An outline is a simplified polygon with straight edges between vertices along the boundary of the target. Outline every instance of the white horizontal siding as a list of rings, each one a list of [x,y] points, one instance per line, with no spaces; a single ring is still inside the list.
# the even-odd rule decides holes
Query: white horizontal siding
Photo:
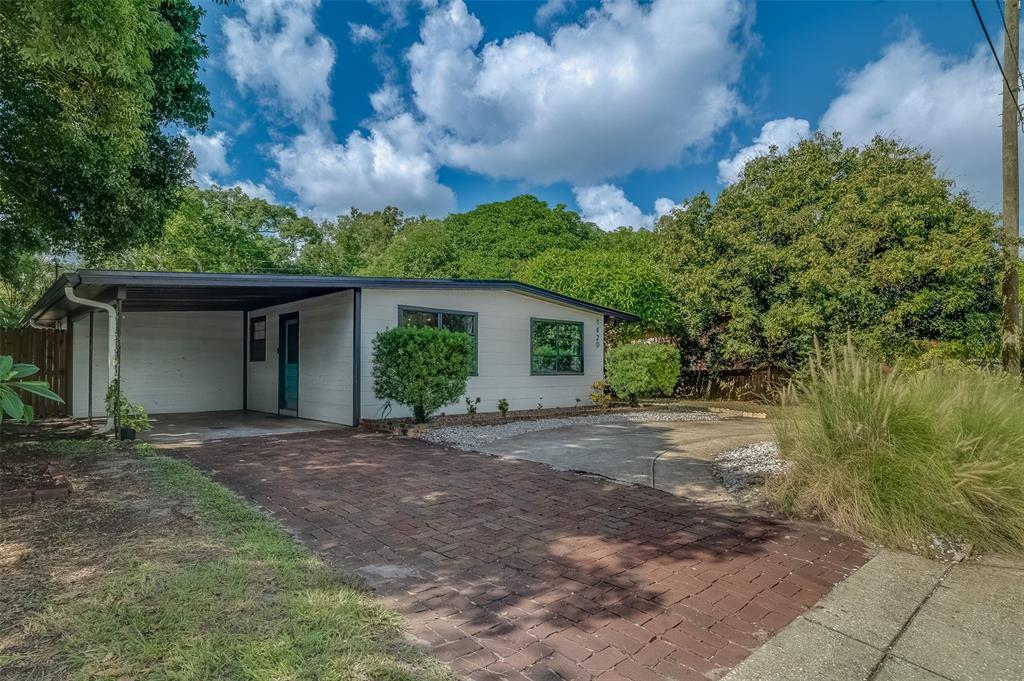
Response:
[[[603,315],[513,292],[496,291],[436,289],[362,289],[361,412],[363,419],[382,418],[383,401],[373,395],[372,360],[372,342],[377,333],[397,325],[399,305],[474,312],[478,314],[479,375],[469,378],[466,395],[473,399],[481,397],[479,412],[496,412],[498,399],[507,399],[512,410],[536,408],[540,401],[544,407],[574,406],[577,402],[588,403],[592,383],[603,378]],[[530,375],[530,322],[531,318],[538,318],[584,322],[584,373],[580,375]],[[465,405],[461,398],[455,403],[442,408],[444,413],[465,413]],[[412,415],[409,410],[393,404],[390,417]]]
[[[150,414],[237,410],[242,408],[242,317],[240,312],[132,312],[124,314],[122,326],[121,371],[124,394],[129,400],[141,404]],[[88,316],[75,322],[73,365],[73,414],[77,417],[87,416],[88,378]],[[95,316],[93,362],[93,416],[105,415],[104,399],[108,380],[106,314],[98,312]]]
[[[262,362],[248,362],[248,409],[272,413],[278,413],[278,321],[281,314],[299,312],[299,417],[351,426],[353,413],[352,373],[353,299],[351,290],[253,311],[249,317],[267,316],[267,343],[266,360]]]
[[[90,327],[88,314],[73,323],[72,382],[72,395],[71,416],[78,418],[87,418],[89,414],[89,373],[89,339]],[[93,346],[92,415],[96,417],[105,415],[105,396],[108,383],[107,316],[105,312],[95,312],[94,316],[93,329]]]

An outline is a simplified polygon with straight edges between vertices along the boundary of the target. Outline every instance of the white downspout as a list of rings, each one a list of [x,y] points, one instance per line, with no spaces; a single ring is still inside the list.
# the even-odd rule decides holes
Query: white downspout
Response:
[[[116,378],[116,344],[117,312],[113,305],[77,296],[72,286],[66,286],[64,290],[66,298],[70,301],[81,305],[100,309],[107,312],[108,316],[108,386]],[[107,423],[97,432],[103,434],[114,430],[114,414],[107,413]]]

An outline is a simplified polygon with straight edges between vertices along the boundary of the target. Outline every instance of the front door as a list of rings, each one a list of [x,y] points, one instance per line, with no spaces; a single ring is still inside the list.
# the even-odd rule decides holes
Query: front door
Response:
[[[297,415],[298,405],[299,377],[299,318],[297,312],[279,316],[279,409],[282,414]]]

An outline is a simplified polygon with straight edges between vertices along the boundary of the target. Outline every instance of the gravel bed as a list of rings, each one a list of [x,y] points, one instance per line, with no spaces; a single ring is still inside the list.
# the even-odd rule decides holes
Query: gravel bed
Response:
[[[718,415],[702,411],[648,411],[638,412],[607,414],[515,421],[503,424],[486,426],[454,426],[432,429],[417,435],[422,439],[432,442],[451,446],[468,451],[474,451],[481,445],[521,434],[578,425],[591,425],[621,423],[668,422],[687,421],[716,421],[722,419]]]
[[[742,492],[755,485],[763,484],[766,478],[786,472],[790,464],[780,458],[777,443],[766,441],[750,444],[720,453],[714,460],[715,477],[732,493]]]

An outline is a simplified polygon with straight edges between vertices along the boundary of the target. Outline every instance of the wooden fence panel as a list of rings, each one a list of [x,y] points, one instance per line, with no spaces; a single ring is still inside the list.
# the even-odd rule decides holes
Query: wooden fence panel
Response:
[[[784,370],[769,367],[755,370],[726,370],[714,372],[704,371],[682,371],[677,392],[680,396],[693,399],[716,400],[750,400],[760,402],[773,402],[778,399],[779,393],[788,381],[790,374]]]
[[[0,329],[0,355],[12,355],[16,363],[31,363],[41,370],[30,378],[34,380],[43,380],[48,382],[51,389],[67,401],[69,387],[67,360],[68,333],[64,331],[32,328],[18,328],[14,329]],[[67,416],[67,405],[35,396],[25,402],[31,405],[37,418],[52,416]],[[27,397],[26,393],[21,393],[23,400]]]

